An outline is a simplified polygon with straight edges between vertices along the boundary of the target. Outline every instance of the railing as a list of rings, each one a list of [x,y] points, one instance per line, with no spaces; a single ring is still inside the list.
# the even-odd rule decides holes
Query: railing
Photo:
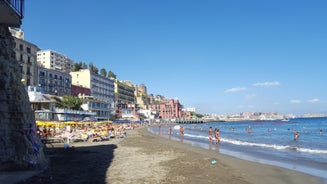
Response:
[[[24,15],[23,16],[24,12],[24,0],[5,0],[3,1],[7,2],[10,7],[18,14],[21,19],[22,19]]]

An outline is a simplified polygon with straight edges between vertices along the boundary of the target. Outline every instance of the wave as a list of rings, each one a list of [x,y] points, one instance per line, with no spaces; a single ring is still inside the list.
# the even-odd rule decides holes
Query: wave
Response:
[[[305,153],[316,154],[327,154],[327,150],[320,150],[307,148],[303,148],[286,145],[287,146],[271,144],[258,143],[254,143],[237,140],[221,138],[221,142],[224,142],[236,145],[245,146],[252,146],[264,148],[268,148],[278,150],[289,150],[301,152]]]
[[[172,128],[175,130],[179,130],[180,129],[180,125],[176,125]]]
[[[255,143],[237,140],[231,139],[221,138],[221,142],[229,143],[232,144],[240,146],[251,146],[265,148],[273,149],[278,150],[283,150],[296,151],[305,153],[316,154],[327,154],[327,150],[320,150],[307,148],[303,148],[286,145],[286,146],[281,145],[269,144],[259,143]],[[184,134],[184,136],[193,138],[202,139],[208,140],[210,138],[207,136],[191,134]]]
[[[207,136],[200,135],[188,134],[184,134],[184,136],[195,138],[204,139],[209,139],[209,137]]]

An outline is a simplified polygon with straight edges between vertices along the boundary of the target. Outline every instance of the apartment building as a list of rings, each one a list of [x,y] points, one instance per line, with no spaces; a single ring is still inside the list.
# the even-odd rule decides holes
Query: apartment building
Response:
[[[59,96],[62,96],[71,95],[71,83],[72,79],[70,74],[56,70],[39,67],[37,75],[38,80],[38,84],[37,86],[41,88],[43,93],[48,94]]]
[[[73,64],[73,60],[62,54],[58,52],[51,50],[42,50],[37,52],[37,59],[38,65],[44,68],[55,70],[67,73],[70,73],[72,70]]]
[[[115,80],[114,86],[115,92],[115,103],[118,104],[135,104],[135,88],[131,82],[129,81],[123,81]]]
[[[95,73],[93,73],[88,69],[84,69],[74,72],[70,72],[70,74],[72,78],[72,84],[76,86],[79,86],[90,89],[90,95],[94,97],[94,99],[100,100],[101,101],[108,102],[112,104],[114,101],[114,81],[108,78]]]
[[[20,64],[21,66],[22,81],[25,86],[36,85],[38,80],[37,77],[37,70],[38,70],[36,54],[40,50],[39,47],[31,43],[24,40],[24,31],[20,29],[9,28],[9,30],[14,38],[14,49],[13,49],[15,53],[16,59]]]
[[[83,101],[83,109],[97,113],[96,118],[98,120],[107,120],[110,118],[111,108],[114,104],[114,81],[110,79],[97,74],[92,72],[88,69],[84,69],[74,72],[70,72],[72,79],[72,85],[76,87],[73,88],[79,87],[79,89],[90,89],[89,95],[85,94],[86,93],[81,93]]]
[[[82,94],[83,95],[79,95],[79,98],[81,98],[83,102],[82,107],[84,111],[86,111],[95,113],[95,120],[100,121],[105,120],[109,120],[111,112],[111,103],[103,101],[96,99],[92,96],[90,96]]]
[[[183,107],[177,99],[164,99],[160,101],[157,101],[156,103],[148,105],[148,109],[156,112],[159,114],[159,118],[167,120],[169,120],[177,118],[181,118],[183,117],[183,113],[182,109]]]

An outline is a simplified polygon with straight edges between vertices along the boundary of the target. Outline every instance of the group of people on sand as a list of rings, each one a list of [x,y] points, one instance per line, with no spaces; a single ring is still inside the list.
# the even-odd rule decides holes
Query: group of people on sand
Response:
[[[95,142],[103,140],[108,140],[111,138],[122,138],[127,136],[125,129],[133,129],[137,127],[137,125],[131,124],[118,124],[100,125],[94,124],[90,125],[84,124],[86,125],[69,125],[61,127],[53,126],[37,126],[37,134],[45,143],[47,139],[67,140],[69,142],[80,141],[84,141]]]

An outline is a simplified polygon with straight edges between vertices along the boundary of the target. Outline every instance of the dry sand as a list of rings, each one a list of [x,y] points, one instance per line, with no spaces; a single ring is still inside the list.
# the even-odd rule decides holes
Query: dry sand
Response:
[[[50,161],[50,167],[46,171],[19,183],[68,183],[72,184],[83,183],[99,183],[120,184],[133,183],[137,184],[142,183],[171,183],[186,184],[212,183],[245,184],[249,183],[260,184],[282,184],[284,183],[309,184],[324,183],[319,178],[289,170],[273,166],[246,161],[217,153],[217,151],[213,151],[191,146],[181,142],[162,138],[152,134],[147,131],[146,127],[135,130],[128,131],[128,137],[121,139],[113,139],[109,141],[94,143],[74,143],[70,149],[64,149],[62,144],[57,144],[49,147],[46,151]],[[215,160],[218,162],[213,165],[211,160]]]

